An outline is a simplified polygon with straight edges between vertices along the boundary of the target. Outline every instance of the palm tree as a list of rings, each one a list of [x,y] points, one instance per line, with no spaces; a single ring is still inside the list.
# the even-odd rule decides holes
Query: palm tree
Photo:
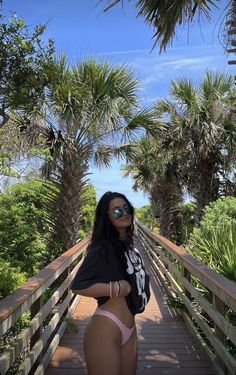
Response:
[[[225,12],[225,26],[227,45],[232,40],[232,26],[234,30],[233,35],[235,37],[235,32],[236,8],[234,0],[228,0],[228,3],[225,8],[225,3],[219,0],[165,0],[167,1],[159,0],[155,1],[149,0],[137,0],[135,6],[138,10],[137,17],[144,17],[146,23],[150,26],[154,28],[155,32],[153,38],[155,39],[154,46],[159,43],[160,47],[160,51],[165,50],[167,46],[171,43],[176,33],[177,26],[194,20],[194,17],[198,10],[199,16],[203,13],[210,21],[211,8],[213,7],[224,6],[222,12]],[[108,4],[103,11],[106,11],[123,0],[107,0]]]
[[[182,161],[182,181],[197,202],[197,214],[199,220],[202,214],[203,208],[210,202],[218,198],[225,189],[225,184],[230,184],[227,175],[231,170],[232,166],[232,162],[235,158],[235,142],[236,131],[234,115],[230,109],[232,104],[230,100],[232,93],[233,77],[218,73],[207,72],[205,77],[198,87],[194,86],[191,80],[183,79],[172,81],[170,90],[171,100],[161,100],[157,101],[157,111],[165,117],[168,116],[169,122],[169,128],[165,140],[162,145],[163,149],[168,149],[176,150],[179,154]]]
[[[167,237],[175,240],[179,243],[181,243],[181,231],[179,227],[179,213],[178,206],[182,201],[182,190],[178,174],[178,157],[171,152],[166,151],[163,154],[160,147],[161,134],[158,140],[148,136],[143,137],[132,145],[132,153],[128,157],[126,167],[123,168],[125,177],[129,175],[133,178],[134,182],[133,186],[134,190],[142,189],[149,194],[149,196],[154,216],[159,218],[160,222],[160,234]]]
[[[154,124],[152,111],[146,110],[138,111],[138,99],[137,92],[138,82],[131,71],[124,66],[112,66],[107,62],[100,63],[91,60],[83,62],[71,68],[67,64],[64,56],[58,61],[54,61],[51,70],[53,76],[47,92],[48,115],[47,120],[51,125],[47,144],[52,156],[44,166],[44,175],[53,178],[57,188],[52,190],[52,200],[58,191],[56,203],[54,207],[56,218],[56,231],[65,247],[68,248],[75,244],[78,237],[78,230],[80,222],[81,205],[83,204],[83,192],[87,183],[89,163],[94,160],[97,165],[109,165],[111,157],[120,143],[132,137],[136,130],[144,127],[151,130]]]
[[[234,53],[235,55],[236,49],[236,39],[235,41],[236,33],[236,5],[235,1],[231,0],[228,4],[226,13],[225,17],[225,21],[223,35],[224,41],[223,43],[227,52],[230,53]],[[231,62],[229,60],[229,63],[234,63],[235,65],[235,61]]]

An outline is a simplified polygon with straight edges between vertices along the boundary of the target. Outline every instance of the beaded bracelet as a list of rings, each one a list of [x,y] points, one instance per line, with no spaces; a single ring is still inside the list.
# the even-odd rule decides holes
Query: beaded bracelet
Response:
[[[109,292],[110,298],[113,298],[113,289],[115,289],[114,292],[114,298],[118,298],[120,294],[121,288],[119,281],[115,281],[115,282],[110,281],[109,284]]]
[[[118,290],[117,297],[119,297],[121,289],[119,281],[117,281],[118,286]]]
[[[114,282],[116,289],[115,298],[117,298],[119,294],[119,285],[117,281]]]
[[[110,280],[109,285],[109,293],[111,299],[112,297],[112,283]]]

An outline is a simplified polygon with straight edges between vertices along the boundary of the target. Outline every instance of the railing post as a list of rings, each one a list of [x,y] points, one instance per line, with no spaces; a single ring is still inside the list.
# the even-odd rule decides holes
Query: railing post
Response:
[[[68,277],[70,273],[71,267],[69,267],[71,266],[67,267],[61,275],[61,276],[63,280],[62,282]],[[69,286],[68,287],[65,291],[61,297],[62,301],[68,296],[69,290]],[[68,312],[69,306],[65,309],[65,310],[62,316],[62,320],[66,316]]]
[[[218,312],[223,316],[225,316],[226,309],[226,305],[214,294],[213,295],[213,305]],[[227,338],[223,331],[214,323],[214,327],[215,335],[224,345],[226,344],[226,340]],[[216,353],[215,360],[216,360],[216,364],[220,367],[225,375],[229,374],[228,373],[228,371],[223,361],[220,356]]]
[[[43,296],[41,295],[31,306],[31,320],[34,318],[37,313],[41,310],[43,303]],[[43,325],[40,325],[40,326],[32,336],[30,342],[30,349],[32,349],[32,348],[35,344],[40,338],[42,334]]]
[[[184,275],[185,279],[187,279],[191,284],[191,274],[189,270],[184,267]],[[187,298],[191,301],[192,297],[190,292],[189,292],[187,288],[184,287],[184,292]]]
[[[31,306],[31,311],[30,309],[31,315],[31,321],[35,316],[41,309],[43,305],[43,295],[41,295]],[[34,334],[32,336],[30,340],[30,351],[41,337],[43,330],[43,324],[41,324]],[[29,373],[29,374],[33,374],[35,370],[40,363],[42,358],[42,353],[41,353],[34,364],[33,365]]]
[[[184,275],[185,279],[187,279],[191,284],[191,274],[189,270],[184,267]],[[185,286],[184,288],[184,293],[189,300],[192,301],[192,297],[190,292],[189,291]],[[186,307],[185,305],[185,310],[186,314],[190,317],[188,318],[192,318],[192,314],[190,312]]]

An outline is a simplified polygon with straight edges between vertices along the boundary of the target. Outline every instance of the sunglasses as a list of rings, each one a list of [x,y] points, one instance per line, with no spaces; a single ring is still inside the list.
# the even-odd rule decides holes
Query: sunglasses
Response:
[[[124,211],[129,215],[133,214],[132,213],[132,208],[127,204],[126,203],[123,207],[123,208],[118,207],[114,209],[112,213],[109,215],[112,215],[117,219],[121,218],[123,216],[124,212]]]

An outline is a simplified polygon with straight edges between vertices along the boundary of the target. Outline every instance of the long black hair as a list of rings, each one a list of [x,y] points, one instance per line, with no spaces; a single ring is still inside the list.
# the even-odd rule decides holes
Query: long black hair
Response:
[[[95,245],[104,241],[114,242],[114,239],[116,242],[119,238],[119,233],[112,224],[109,218],[108,212],[109,208],[109,202],[115,198],[122,198],[130,206],[130,210],[132,217],[131,225],[127,229],[127,242],[132,243],[134,224],[133,226],[134,214],[134,208],[125,195],[117,192],[112,192],[108,191],[101,197],[98,203],[96,208],[95,217],[92,235],[91,241],[91,245]]]

